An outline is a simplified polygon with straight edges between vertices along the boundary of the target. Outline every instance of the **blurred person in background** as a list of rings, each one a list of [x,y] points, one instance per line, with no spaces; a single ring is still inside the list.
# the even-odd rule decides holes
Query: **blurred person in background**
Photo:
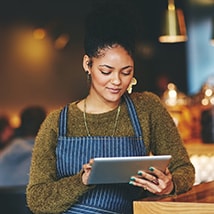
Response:
[[[9,121],[9,118],[6,116],[1,116],[0,119],[0,151],[2,151],[8,144],[12,138],[14,133],[14,129],[11,125]]]
[[[41,124],[46,116],[46,112],[44,108],[39,106],[31,106],[24,109],[23,110],[20,115],[21,123],[19,128],[15,132],[15,134],[9,145],[0,154],[0,186],[9,186],[26,185],[28,182],[28,177],[31,159],[32,151],[34,143],[35,137],[39,129]]]

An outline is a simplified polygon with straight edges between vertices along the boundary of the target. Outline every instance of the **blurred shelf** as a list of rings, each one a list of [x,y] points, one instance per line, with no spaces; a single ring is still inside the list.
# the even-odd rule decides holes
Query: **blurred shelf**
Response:
[[[195,155],[199,155],[214,156],[214,143],[203,143],[201,139],[193,139],[189,141],[184,143],[185,148],[186,148],[188,153],[190,156]]]

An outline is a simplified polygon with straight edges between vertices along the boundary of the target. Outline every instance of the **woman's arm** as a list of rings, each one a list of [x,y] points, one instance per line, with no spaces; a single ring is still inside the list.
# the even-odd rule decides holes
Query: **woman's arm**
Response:
[[[195,178],[195,171],[193,166],[190,160],[187,152],[183,144],[183,142],[176,126],[172,118],[169,114],[165,107],[163,107],[161,101],[160,103],[159,98],[155,99],[156,110],[154,110],[151,117],[152,125],[152,133],[154,145],[152,149],[152,153],[157,154],[171,154],[172,156],[169,167],[170,173],[172,174],[172,178],[174,185],[174,193],[180,193],[188,191],[192,186],[194,182]]]
[[[133,96],[133,98],[141,124],[143,135],[144,142],[147,150],[147,156],[151,153],[154,155],[165,155],[169,154],[173,156],[172,157],[169,167],[170,174],[172,175],[172,179],[174,186],[174,193],[180,193],[188,191],[192,186],[194,182],[195,175],[195,171],[193,166],[190,160],[179,133],[177,128],[172,118],[165,107],[163,105],[159,97],[152,93],[148,92],[143,92]]]
[[[35,213],[58,213],[62,212],[66,210],[73,204],[77,201],[78,197],[80,196],[90,188],[82,183],[82,172],[76,175],[57,179],[56,166],[56,155],[55,153],[57,141],[57,132],[58,128],[59,112],[54,112],[49,115],[43,123],[40,129],[36,138],[35,145],[33,151],[31,167],[30,174],[30,179],[29,183],[27,187],[27,202],[30,209]]]

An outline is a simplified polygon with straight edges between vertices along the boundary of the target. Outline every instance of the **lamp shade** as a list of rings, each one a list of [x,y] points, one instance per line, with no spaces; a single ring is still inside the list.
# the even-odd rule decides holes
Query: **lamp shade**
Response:
[[[181,9],[175,9],[175,7],[173,4],[174,7],[168,7],[168,10],[165,11],[162,23],[161,32],[161,34],[159,38],[159,41],[164,43],[168,43],[183,42],[187,41],[186,27],[183,13]]]

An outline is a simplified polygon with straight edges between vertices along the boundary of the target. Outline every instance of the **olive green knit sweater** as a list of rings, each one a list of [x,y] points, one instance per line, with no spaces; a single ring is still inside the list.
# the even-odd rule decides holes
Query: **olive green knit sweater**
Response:
[[[80,196],[94,186],[85,186],[81,180],[81,172],[76,175],[62,178],[58,180],[56,173],[56,156],[55,151],[57,142],[59,115],[61,108],[50,113],[42,125],[37,136],[33,152],[29,183],[27,189],[27,200],[29,208],[36,214],[60,213],[64,211],[77,201]],[[144,142],[149,156],[150,152],[155,155],[168,154],[172,154],[172,159],[170,163],[169,168],[172,174],[175,187],[175,193],[181,193],[190,189],[194,182],[194,170],[193,166],[190,162],[188,155],[182,144],[182,141],[179,135],[176,127],[172,119],[157,96],[148,92],[134,93],[131,96],[135,106],[142,129]],[[87,114],[87,121],[89,130],[91,135],[107,136],[112,135],[114,126],[117,109],[108,112],[100,114]],[[69,105],[68,118],[68,125],[67,136],[85,136],[87,135],[82,112],[78,109],[75,102]],[[120,113],[115,134],[117,136],[134,136],[134,131],[128,113],[125,102],[122,100]]]

